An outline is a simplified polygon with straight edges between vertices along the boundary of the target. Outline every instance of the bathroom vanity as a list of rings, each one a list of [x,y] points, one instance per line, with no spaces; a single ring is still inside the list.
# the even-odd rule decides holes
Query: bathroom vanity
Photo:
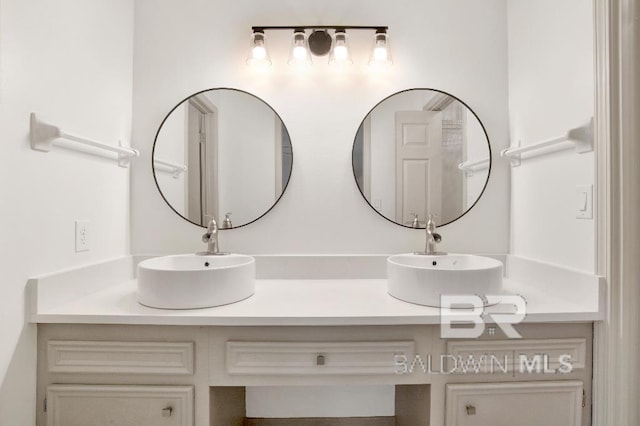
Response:
[[[242,424],[245,419],[245,390],[255,386],[363,385],[395,387],[395,417],[374,419],[381,424],[414,425],[589,425],[591,421],[592,324],[604,318],[604,281],[596,276],[509,256],[495,256],[505,264],[504,292],[520,295],[526,300],[526,316],[515,328],[523,338],[510,340],[489,316],[509,313],[504,306],[485,308],[483,331],[479,338],[442,338],[440,309],[398,301],[387,293],[384,256],[335,256],[256,256],[255,295],[237,303],[205,309],[167,310],[146,307],[137,302],[135,267],[144,257],[128,257],[30,280],[31,322],[38,323],[38,425],[69,426],[89,424],[211,426]]]
[[[437,245],[444,239],[437,228],[459,220],[475,206],[487,187],[493,159],[487,133],[478,116],[459,98],[436,89],[415,89],[398,92],[378,103],[362,121],[353,144],[352,163],[356,185],[372,211],[400,227],[426,230],[424,252],[392,255],[219,255],[218,230],[243,227],[265,216],[282,197],[292,174],[293,150],[287,129],[276,111],[259,98],[241,90],[220,88],[201,91],[186,98],[171,110],[158,129],[153,150],[154,180],[165,203],[183,219],[204,229],[205,252],[149,259],[144,256],[127,257],[30,280],[31,321],[38,324],[38,424],[50,426],[123,425],[211,426],[300,424],[301,419],[250,418],[247,394],[268,389],[350,386],[393,389],[387,400],[391,415],[370,417],[343,416],[332,425],[539,426],[590,426],[593,323],[604,318],[605,284],[599,276],[509,255],[442,254]],[[443,296],[469,300],[474,308],[442,310]],[[251,110],[251,126],[243,126],[246,109]],[[223,111],[235,119],[219,120]]]

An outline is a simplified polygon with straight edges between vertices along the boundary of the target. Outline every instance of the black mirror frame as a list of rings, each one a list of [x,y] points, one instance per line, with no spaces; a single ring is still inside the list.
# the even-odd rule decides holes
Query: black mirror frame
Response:
[[[399,94],[416,90],[427,90],[437,92],[452,97],[463,105],[474,115],[481,127],[487,141],[489,154],[489,165],[486,179],[482,189],[473,204],[466,209],[461,215],[447,222],[436,225],[439,227],[443,227],[460,219],[473,209],[482,197],[488,185],[491,175],[493,159],[490,141],[488,134],[484,125],[474,110],[469,107],[466,103],[457,97],[447,92],[441,90],[430,88],[409,88],[391,94],[382,99],[371,108],[357,128],[352,149],[352,162],[351,162],[354,181],[362,197],[373,211],[386,220],[396,225],[411,229],[425,229],[425,227],[413,228],[412,226],[401,224],[385,216],[375,208],[366,197],[357,181],[356,173],[354,165],[355,143],[358,134],[366,119],[371,113],[376,108],[383,102],[392,97]]]
[[[219,230],[229,230],[241,228],[257,221],[266,215],[279,203],[286,191],[290,182],[293,171],[294,157],[290,134],[288,129],[281,117],[268,103],[256,95],[240,89],[225,87],[214,87],[194,93],[184,98],[179,102],[166,114],[156,132],[151,155],[151,162],[152,172],[155,184],[161,197],[174,213],[184,220],[201,228],[207,229],[206,225],[199,224],[190,220],[177,211],[169,202],[164,195],[157,180],[154,159],[157,140],[161,130],[166,121],[173,112],[185,102],[191,98],[200,94],[214,90],[226,90],[238,92],[246,94],[260,101],[270,108],[282,124],[289,140],[291,145],[291,169],[280,195],[266,211],[251,221],[240,225],[229,228],[221,228],[219,224]]]

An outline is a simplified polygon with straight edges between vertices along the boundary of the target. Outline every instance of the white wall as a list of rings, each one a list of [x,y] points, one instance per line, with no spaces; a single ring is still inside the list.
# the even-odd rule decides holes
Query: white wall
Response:
[[[280,114],[291,135],[294,157],[291,181],[279,204],[266,216],[250,226],[223,232],[219,240],[223,250],[250,253],[384,253],[413,251],[423,246],[424,233],[391,224],[369,208],[357,189],[351,167],[351,146],[361,120],[378,101],[397,91],[415,87],[438,88],[460,97],[476,112],[487,127],[495,158],[508,143],[507,88],[506,0],[488,0],[484,2],[427,0],[315,2],[267,1],[211,2],[206,0],[136,0],[134,79],[134,141],[143,158],[132,171],[132,251],[138,253],[175,253],[200,251],[202,229],[183,221],[165,205],[154,185],[149,161],[154,135],[166,111],[187,95],[210,87],[234,87],[248,91],[265,100]],[[360,31],[351,33],[354,67],[343,73],[333,71],[321,58],[304,74],[286,65],[290,34],[285,31],[267,32],[273,65],[267,73],[260,73],[245,66],[251,25],[292,25],[309,24],[388,25],[395,65],[385,74],[372,74],[365,68],[373,33]],[[455,223],[442,228],[444,250],[462,252],[507,252],[509,237],[508,167],[501,161],[494,166],[487,191],[474,210]]]
[[[395,389],[393,385],[325,386],[280,386],[246,387],[246,417],[273,418],[324,417],[352,417],[395,416]]]
[[[567,130],[587,123],[594,111],[593,5],[591,1],[579,0],[542,0],[532,1],[510,0],[508,4],[509,70],[509,110],[512,141],[522,140],[522,145],[566,134]],[[590,271],[594,271],[594,220],[576,219],[576,186],[594,183],[594,153],[578,154],[570,150],[526,160],[512,171],[512,192],[511,240],[513,254]]]
[[[26,324],[25,287],[28,277],[128,253],[129,173],[112,160],[55,148],[51,153],[36,152],[29,148],[29,112],[37,112],[44,119],[61,126],[70,133],[116,143],[119,138],[129,142],[131,125],[133,9],[132,0],[42,0],[38,1],[0,0],[0,139],[2,143],[0,223],[0,268],[2,272],[0,306],[0,426],[25,426],[35,424],[36,342],[35,326]],[[82,253],[74,253],[74,219],[91,220],[90,239],[91,251]]]
[[[179,164],[186,165],[185,156],[185,141],[187,136],[187,132],[186,128],[187,124],[186,104],[180,104],[171,114],[166,120],[163,125],[162,130],[158,135],[155,151],[154,158]],[[179,212],[186,217],[186,206],[185,181],[188,174],[182,173],[174,177],[173,173],[169,172],[157,164],[155,167],[156,180],[160,188],[165,199]]]
[[[465,148],[466,161],[478,161],[486,158],[488,154],[486,147],[486,136],[481,125],[471,111],[466,110],[466,122],[465,137],[466,141]],[[466,194],[463,203],[467,208],[475,202],[483,189],[489,172],[489,168],[481,168],[473,172],[472,176],[465,176]],[[502,161],[499,157],[492,158],[497,162]]]
[[[266,105],[253,97],[241,92],[227,91],[220,93],[218,107],[219,115],[218,124],[219,134],[218,147],[219,159],[218,163],[219,195],[218,203],[219,209],[217,220],[221,223],[226,213],[230,211],[233,224],[237,226],[251,222],[266,212],[275,201],[275,129],[276,119],[272,110]]]

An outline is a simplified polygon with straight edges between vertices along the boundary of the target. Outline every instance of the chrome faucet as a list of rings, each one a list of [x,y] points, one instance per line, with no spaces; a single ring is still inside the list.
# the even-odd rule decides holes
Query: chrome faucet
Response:
[[[443,255],[447,253],[437,251],[437,243],[442,242],[442,236],[436,232],[436,226],[433,220],[433,215],[429,215],[429,218],[425,227],[426,235],[426,241],[425,248],[424,252],[417,252],[414,254],[425,255]]]
[[[207,232],[202,236],[202,242],[207,243],[207,251],[196,253],[199,255],[228,255],[229,253],[219,251],[218,236],[218,227],[214,217],[212,216],[207,228]]]

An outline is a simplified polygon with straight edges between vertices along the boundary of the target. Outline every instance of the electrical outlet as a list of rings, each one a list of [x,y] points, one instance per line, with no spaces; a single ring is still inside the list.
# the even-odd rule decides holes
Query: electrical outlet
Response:
[[[75,251],[78,252],[89,251],[89,235],[90,237],[89,226],[90,222],[87,220],[75,220]]]

